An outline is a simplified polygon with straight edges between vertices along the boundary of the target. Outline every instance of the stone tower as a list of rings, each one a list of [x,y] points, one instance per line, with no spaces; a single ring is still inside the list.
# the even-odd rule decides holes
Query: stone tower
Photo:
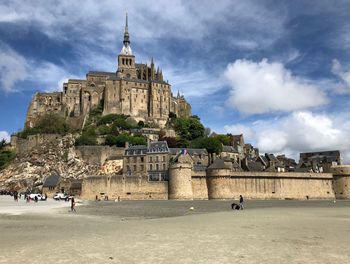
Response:
[[[230,189],[229,191],[229,184],[225,183],[225,177],[226,179],[229,175],[230,177],[231,170],[230,165],[226,164],[224,160],[220,159],[217,159],[208,167],[207,172],[207,178],[208,194],[208,198],[210,199],[214,199],[233,198],[233,194],[232,193]],[[232,197],[227,197],[230,196]]]
[[[337,199],[349,199],[350,197],[350,165],[336,165],[331,167],[331,171],[333,174],[333,187],[335,195]]]
[[[192,179],[192,175],[193,161],[189,154],[179,154],[174,160],[172,164],[170,165],[169,170],[169,180],[168,191],[169,199],[180,200],[193,200]]]
[[[136,72],[135,61],[135,57],[132,53],[132,50],[130,44],[130,38],[128,30],[128,17],[126,13],[126,20],[124,34],[123,47],[119,55],[118,56],[118,66],[117,75],[120,79],[121,78],[125,77],[129,79],[136,79],[137,77]]]

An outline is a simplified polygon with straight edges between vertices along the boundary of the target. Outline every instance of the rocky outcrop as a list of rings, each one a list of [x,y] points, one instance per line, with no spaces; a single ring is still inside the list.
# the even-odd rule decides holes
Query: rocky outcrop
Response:
[[[58,174],[64,178],[69,178],[80,179],[88,175],[101,175],[105,174],[99,165],[92,165],[79,158],[75,153],[74,140],[72,134],[67,136],[55,138],[48,142],[45,142],[36,146],[29,151],[18,155],[11,165],[0,172],[0,189],[10,189],[23,190],[41,187],[46,176],[54,174]]]

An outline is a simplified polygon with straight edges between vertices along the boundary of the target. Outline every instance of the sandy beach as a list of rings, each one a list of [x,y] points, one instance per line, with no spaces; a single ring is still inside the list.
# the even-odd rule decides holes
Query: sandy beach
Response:
[[[0,197],[0,263],[213,263],[350,263],[350,254],[348,247],[350,240],[350,201],[272,201],[247,201],[245,211],[231,211],[230,206],[231,201],[123,201],[119,203],[111,202],[85,202],[77,208],[77,213],[69,213],[69,203],[50,201],[27,205],[18,205],[9,198]]]

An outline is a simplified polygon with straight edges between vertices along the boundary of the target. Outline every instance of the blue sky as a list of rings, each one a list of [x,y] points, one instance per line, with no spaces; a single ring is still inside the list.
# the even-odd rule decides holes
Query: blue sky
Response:
[[[245,139],[260,148],[261,152],[285,153],[295,158],[300,151],[340,149],[345,162],[350,161],[350,15],[350,1],[271,1],[265,0],[257,1],[103,1],[50,1],[44,0],[28,1],[4,0],[0,5],[0,137],[4,137],[23,128],[26,111],[33,94],[37,91],[61,90],[62,83],[69,78],[84,78],[88,70],[116,71],[116,58],[121,49],[126,10],[129,15],[129,30],[131,37],[131,46],[138,62],[149,62],[152,56],[163,70],[164,76],[171,83],[174,94],[179,90],[192,105],[194,114],[199,115],[206,126],[219,133],[244,133]]]

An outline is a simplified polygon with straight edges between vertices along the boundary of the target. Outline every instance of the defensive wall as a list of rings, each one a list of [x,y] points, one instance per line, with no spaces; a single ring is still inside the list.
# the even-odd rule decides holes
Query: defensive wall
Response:
[[[207,183],[206,172],[205,170],[203,171],[192,171],[191,177],[192,179],[192,185],[193,199],[198,200],[207,200],[208,198],[208,190]]]
[[[333,166],[332,165],[331,170],[333,174],[333,186],[336,198],[339,199],[349,199],[350,197],[350,165],[336,165],[338,166]]]
[[[237,199],[240,194],[249,199],[334,199],[335,195],[332,186],[333,175],[330,173],[309,173],[287,172],[233,172],[227,169],[208,169],[207,173],[208,195],[209,199]]]
[[[149,200],[153,199],[158,200],[168,200],[168,182],[164,181],[152,182],[148,181],[148,177],[140,177],[128,176],[116,175],[110,176],[106,176],[92,176],[88,177],[83,180],[81,198],[89,200],[95,200],[96,195],[99,199],[103,197],[108,196],[109,200],[114,200],[118,199],[125,200]]]
[[[75,148],[75,152],[78,157],[86,162],[90,164],[99,165],[103,165],[107,160],[112,159],[122,159],[124,152],[125,148],[122,148],[114,146],[110,147],[111,146],[76,146]]]
[[[35,147],[39,145],[53,141],[58,139],[62,136],[58,134],[37,134],[35,135],[30,135],[25,139],[21,138],[16,135],[12,135],[11,138],[11,146],[16,149],[16,153],[20,156],[29,152]]]

